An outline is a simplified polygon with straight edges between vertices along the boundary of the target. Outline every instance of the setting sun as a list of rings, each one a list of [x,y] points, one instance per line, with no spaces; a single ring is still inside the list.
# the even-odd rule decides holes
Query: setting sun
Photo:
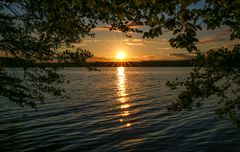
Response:
[[[122,60],[126,58],[125,53],[121,52],[119,52],[116,57],[117,59],[121,59]]]

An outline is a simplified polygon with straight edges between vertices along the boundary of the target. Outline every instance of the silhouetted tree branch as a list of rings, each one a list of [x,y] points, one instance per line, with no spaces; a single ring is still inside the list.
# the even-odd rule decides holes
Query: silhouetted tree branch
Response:
[[[207,102],[206,98],[208,98],[214,95],[217,96],[216,100],[218,100],[218,106],[215,111],[217,118],[223,118],[226,116],[230,118],[234,123],[240,126],[239,109],[240,111],[240,45],[236,45],[232,50],[222,48],[215,50],[210,50],[206,53],[208,54],[200,53],[193,59],[194,66],[193,70],[190,74],[186,81],[181,81],[177,80],[170,82],[168,80],[167,85],[173,89],[176,89],[178,86],[185,89],[178,96],[177,101],[172,103],[173,104],[167,108],[170,110],[177,111],[186,110],[190,110],[194,107],[200,108],[203,104]]]

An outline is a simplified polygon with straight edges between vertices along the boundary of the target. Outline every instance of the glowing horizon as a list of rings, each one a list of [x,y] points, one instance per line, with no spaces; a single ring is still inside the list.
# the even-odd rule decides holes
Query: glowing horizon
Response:
[[[112,31],[108,31],[107,29],[101,30],[97,30],[92,31],[96,34],[94,38],[87,38],[82,41],[74,46],[91,51],[94,55],[93,60],[101,62],[119,62],[124,61],[122,62],[155,61],[161,61],[166,60],[170,61],[177,60],[184,60],[191,59],[194,55],[184,49],[172,48],[169,43],[169,39],[172,37],[172,33],[168,31],[165,31],[162,36],[152,39],[143,39],[141,34],[133,33],[127,33],[133,37],[129,38],[120,32]],[[203,30],[199,35],[199,42],[196,46],[202,51],[206,51],[210,49],[215,48],[224,47],[231,48],[238,42],[234,41],[230,41],[229,36],[230,33],[228,29],[223,27],[222,29],[218,29],[211,31]],[[125,56],[123,55],[118,56],[116,55],[121,52],[125,53]]]

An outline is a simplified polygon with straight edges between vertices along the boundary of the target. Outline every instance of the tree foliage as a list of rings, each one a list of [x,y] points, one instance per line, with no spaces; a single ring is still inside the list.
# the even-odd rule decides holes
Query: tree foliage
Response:
[[[191,109],[194,103],[199,107],[204,102],[194,99],[201,98],[203,99],[215,94],[220,97],[220,102],[223,106],[217,112],[220,117],[227,115],[235,121],[238,119],[237,115],[239,108],[238,104],[239,100],[238,90],[239,86],[239,47],[237,44],[233,50],[223,49],[212,50],[205,54],[200,52],[197,47],[198,42],[197,33],[203,29],[212,30],[224,26],[229,28],[230,32],[230,39],[240,39],[240,10],[239,12],[240,0],[234,0],[229,1],[221,0],[190,0],[186,1],[182,0],[129,0],[127,1],[121,0],[47,0],[5,0],[0,2],[0,50],[9,55],[26,60],[31,63],[55,61],[82,62],[93,55],[89,52],[84,50],[74,53],[68,51],[61,53],[58,51],[60,47],[71,47],[72,43],[80,42],[84,38],[88,36],[93,37],[95,33],[91,33],[91,29],[98,27],[100,23],[111,25],[110,30],[119,30],[123,32],[128,36],[128,32],[133,32],[142,33],[143,38],[153,38],[161,36],[164,30],[172,31],[172,37],[169,41],[171,46],[177,48],[185,48],[190,52],[194,51],[198,54],[194,61],[195,67],[189,78],[184,82],[172,82],[167,84],[173,87],[180,85],[186,86],[186,90],[180,93],[178,100],[174,103],[170,109],[174,110]],[[24,80],[11,75],[1,67],[1,80],[3,85],[1,87],[1,96],[5,96],[21,105],[27,104],[33,106],[35,102],[28,103],[27,98],[34,99],[42,99],[42,91],[46,84],[53,89],[53,84],[60,82],[61,76],[57,76],[56,71],[48,68],[38,70],[44,70],[37,76],[35,69],[23,66],[25,73]],[[31,85],[38,83],[39,88],[29,90],[25,84],[27,79]],[[237,98],[226,98],[229,92],[234,94]],[[50,83],[47,79],[50,76],[54,77]],[[139,26],[145,27],[140,30]]]
[[[49,67],[36,67],[36,63],[59,62],[69,61],[72,62],[84,62],[88,58],[94,56],[89,51],[78,48],[76,52],[70,52],[69,50],[63,51],[59,51],[60,46],[61,47],[71,48],[70,42],[76,42],[80,39],[74,35],[74,31],[71,32],[66,30],[74,30],[68,26],[66,29],[50,29],[54,27],[43,11],[39,11],[33,7],[40,7],[33,1],[2,1],[0,4],[0,51],[6,56],[17,58],[26,61],[18,63],[22,65],[22,73],[16,74],[16,70],[14,73],[10,70],[4,68],[4,63],[0,63],[0,80],[1,84],[0,89],[0,96],[5,97],[21,106],[27,105],[37,109],[36,103],[44,102],[46,94],[51,94],[55,96],[62,96],[64,91],[62,88],[57,87],[57,83],[63,83],[64,79],[63,75],[59,74],[57,68]],[[82,32],[82,37],[89,33]],[[48,28],[47,24],[51,24],[51,27]]]
[[[177,80],[172,82],[168,81],[167,85],[174,89],[178,87],[182,87],[186,88],[179,94],[176,102],[172,103],[173,104],[167,108],[170,110],[178,111],[185,110],[190,110],[194,107],[200,108],[203,104],[207,102],[206,98],[208,98],[215,95],[219,105],[215,107],[216,109],[215,113],[218,118],[224,118],[224,116],[228,116],[235,124],[240,125],[239,111],[240,109],[240,45],[236,45],[232,50],[226,48],[222,48],[215,50],[210,50],[206,53],[208,54],[200,53],[193,59],[194,67],[192,71],[186,81],[181,81]]]

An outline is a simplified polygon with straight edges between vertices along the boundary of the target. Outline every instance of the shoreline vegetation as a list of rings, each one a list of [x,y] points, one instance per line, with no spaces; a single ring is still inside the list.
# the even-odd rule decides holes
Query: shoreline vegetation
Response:
[[[126,67],[192,67],[192,65],[191,60],[187,60],[171,61],[150,61],[130,62],[93,62],[65,63],[31,63],[28,61],[20,59],[3,57],[0,57],[0,66],[9,67],[21,67],[25,66],[34,67],[117,67],[121,66]]]

